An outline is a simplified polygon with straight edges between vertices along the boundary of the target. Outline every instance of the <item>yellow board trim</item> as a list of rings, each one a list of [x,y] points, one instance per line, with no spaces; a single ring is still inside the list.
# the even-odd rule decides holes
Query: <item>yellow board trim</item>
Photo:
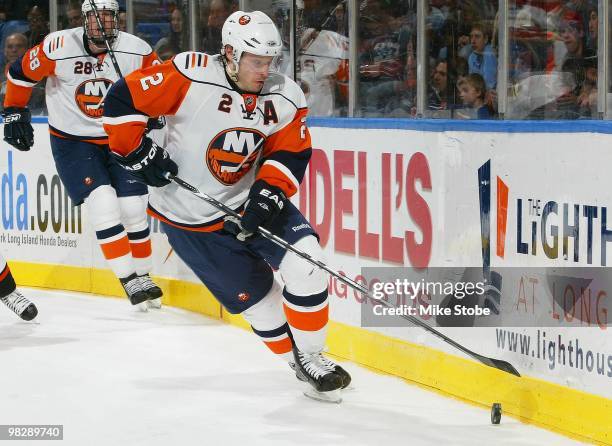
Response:
[[[403,378],[442,393],[479,405],[489,406],[494,402],[502,402],[503,412],[524,421],[585,441],[601,445],[612,445],[612,400],[531,377],[518,378],[463,358],[363,329],[332,321],[329,325],[328,347],[333,355],[350,360],[376,370]],[[116,297],[123,296],[123,290],[111,271],[71,266],[18,262],[10,262],[10,266],[17,283],[22,286],[49,288],[86,292]],[[202,285],[167,278],[155,277],[164,292],[164,304],[185,309],[219,319],[243,328],[250,327],[240,315],[232,315],[224,311],[206,288]]]

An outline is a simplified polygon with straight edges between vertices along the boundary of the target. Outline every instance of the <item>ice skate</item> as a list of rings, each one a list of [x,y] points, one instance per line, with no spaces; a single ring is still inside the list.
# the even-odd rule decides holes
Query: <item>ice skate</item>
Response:
[[[350,385],[351,381],[351,377],[349,373],[339,365],[330,360],[326,356],[321,355],[322,360],[324,364],[325,364],[333,370],[333,372],[340,376],[342,380],[342,389],[346,389]],[[301,373],[294,362],[290,362],[289,365],[290,367],[296,374],[297,379],[304,382],[308,381],[306,377]]]
[[[339,376],[342,380],[342,389],[346,389],[350,385],[351,381],[351,375],[344,369],[339,365],[335,363],[325,356],[321,355],[322,361],[325,365],[331,368],[333,372]]]
[[[334,364],[324,358],[320,352],[311,354],[299,351],[296,347],[293,350],[295,361],[295,369],[297,378],[302,381],[306,381],[312,387],[305,391],[304,395],[310,398],[321,401],[339,403],[342,401],[340,391],[343,385],[343,380],[341,376],[333,371]]]
[[[160,287],[156,285],[148,274],[145,274],[138,277],[140,281],[142,289],[147,293],[149,297],[146,303],[148,308],[157,309],[161,309],[162,305],[161,298],[163,293]]]
[[[30,321],[36,317],[38,313],[36,306],[26,298],[17,290],[16,290],[8,295],[0,298],[0,299],[5,305],[22,319],[26,321]]]
[[[139,310],[144,312],[148,311],[148,307],[147,302],[149,298],[149,294],[143,289],[140,279],[135,273],[127,277],[120,279],[120,281],[126,293],[128,298],[133,306],[136,306]]]

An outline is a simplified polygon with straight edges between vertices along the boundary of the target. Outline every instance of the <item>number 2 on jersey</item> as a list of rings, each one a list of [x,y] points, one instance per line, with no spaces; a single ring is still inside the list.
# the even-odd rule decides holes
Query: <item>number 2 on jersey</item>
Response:
[[[141,84],[143,91],[147,91],[151,86],[155,86],[160,84],[163,80],[163,75],[160,71],[160,73],[157,73],[152,76],[147,76],[141,79]]]

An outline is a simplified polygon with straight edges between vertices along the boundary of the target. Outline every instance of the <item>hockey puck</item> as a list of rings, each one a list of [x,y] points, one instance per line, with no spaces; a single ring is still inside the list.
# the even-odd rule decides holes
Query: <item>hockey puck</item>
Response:
[[[491,410],[491,423],[495,425],[496,425],[500,424],[502,412],[502,407],[500,403],[493,403]]]

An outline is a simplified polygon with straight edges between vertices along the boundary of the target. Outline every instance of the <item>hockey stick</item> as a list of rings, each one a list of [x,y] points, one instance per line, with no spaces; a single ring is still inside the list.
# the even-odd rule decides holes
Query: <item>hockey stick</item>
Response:
[[[99,15],[99,12],[93,0],[88,0],[90,5],[92,8],[96,21],[97,26],[103,38],[105,45],[113,66],[119,78],[123,77],[120,67],[115,56],[115,54],[109,42],[109,40]],[[148,131],[154,128],[161,128],[165,126],[165,120],[163,116],[160,116],[156,118],[151,118],[147,126]],[[150,127],[150,123],[154,123],[156,121],[160,122],[159,127]]]
[[[99,15],[99,13],[94,1],[92,0],[88,0],[90,5],[92,8],[96,21],[98,28],[102,35],[106,47],[112,63],[114,68],[116,72],[119,77],[123,77],[119,66],[114,53],[110,45],[109,40]]]
[[[347,277],[340,274],[329,267],[325,263],[313,258],[308,254],[296,248],[281,238],[275,235],[263,227],[258,227],[259,234],[281,247],[292,252],[312,264],[324,270],[334,277],[355,290],[389,308],[394,308],[391,304],[387,302],[373,297],[367,288]],[[493,358],[486,357],[475,352],[462,345],[415,317],[410,315],[401,315],[401,317],[431,333],[452,346],[485,365],[492,367],[519,377],[522,375],[508,362]],[[230,216],[239,219],[241,218],[240,214],[209,195],[200,191],[195,187],[176,176],[166,173],[166,178],[172,181],[179,186],[218,209]]]

